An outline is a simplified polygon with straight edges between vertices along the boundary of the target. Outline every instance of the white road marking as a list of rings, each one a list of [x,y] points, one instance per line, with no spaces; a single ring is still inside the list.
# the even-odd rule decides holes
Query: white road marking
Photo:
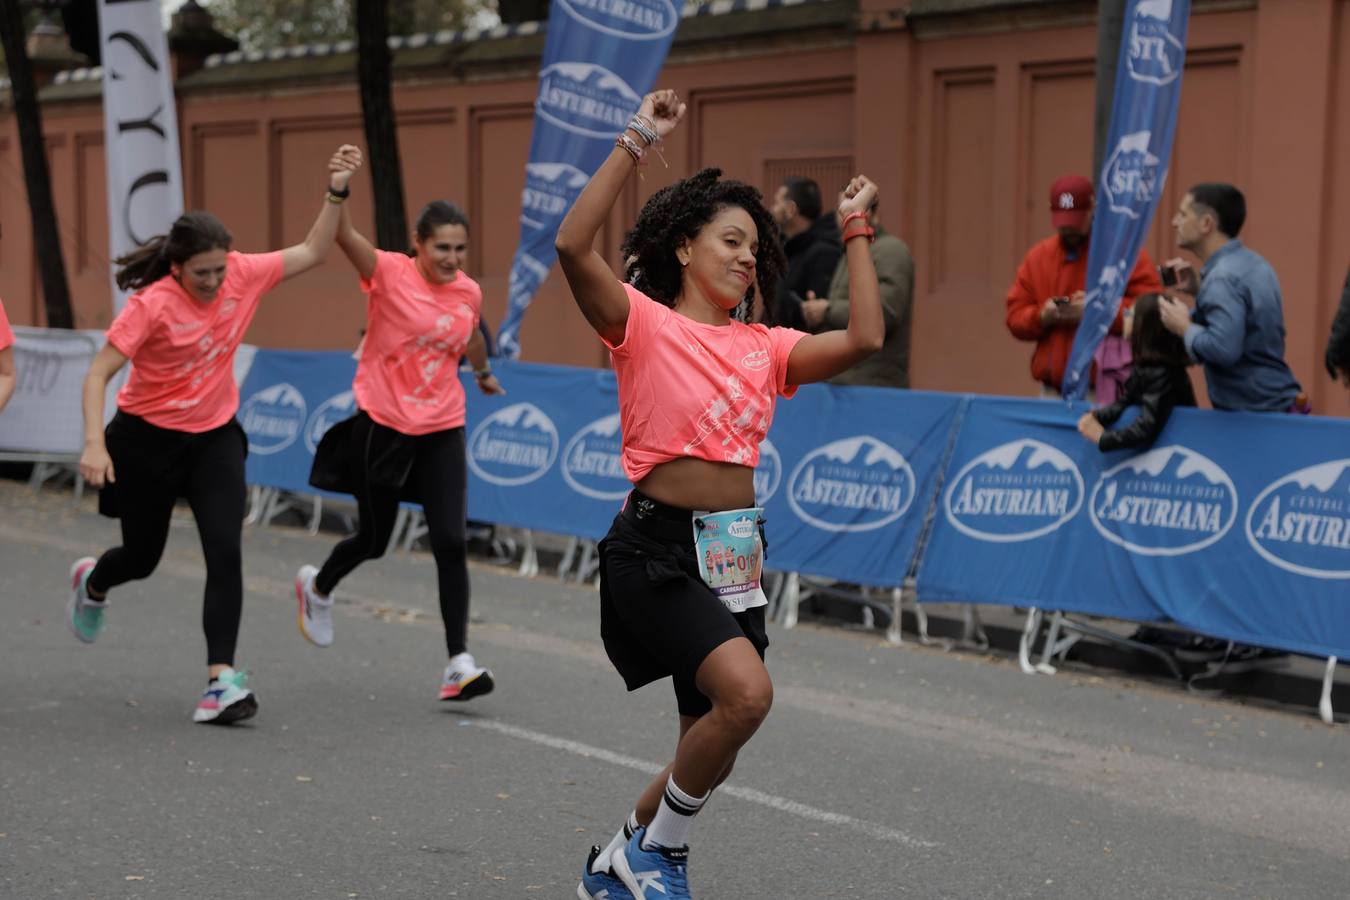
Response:
[[[918,838],[893,828],[821,809],[754,789],[724,783],[717,791],[721,795],[727,795],[805,819],[848,828],[880,841],[892,842],[913,848],[936,848],[938,843]],[[563,738],[492,720],[473,720],[473,726],[487,729],[583,757],[591,758],[651,775],[657,775],[664,767],[644,760]]]

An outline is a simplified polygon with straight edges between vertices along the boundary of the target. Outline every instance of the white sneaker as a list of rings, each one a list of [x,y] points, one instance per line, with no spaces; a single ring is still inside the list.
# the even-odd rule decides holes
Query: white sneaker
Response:
[[[490,693],[495,686],[492,674],[488,669],[478,666],[470,653],[460,653],[452,658],[444,673],[439,696],[441,701],[464,701]]]
[[[313,644],[320,647],[329,647],[333,643],[332,597],[322,598],[316,595],[313,588],[314,579],[318,572],[317,568],[311,565],[302,565],[298,571],[295,581],[295,589],[298,607],[297,622],[302,635]]]
[[[246,674],[228,667],[210,682],[194,712],[193,719],[198,723],[227,724],[249,718],[257,714],[258,706],[256,698],[246,686]]]

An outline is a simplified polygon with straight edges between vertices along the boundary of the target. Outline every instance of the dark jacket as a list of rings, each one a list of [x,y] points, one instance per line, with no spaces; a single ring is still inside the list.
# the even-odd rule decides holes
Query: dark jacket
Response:
[[[1101,437],[1098,444],[1100,450],[1104,452],[1127,448],[1146,447],[1153,443],[1165,425],[1175,407],[1196,405],[1194,391],[1185,367],[1151,364],[1136,364],[1117,402],[1093,411],[1095,418],[1103,425],[1108,427],[1117,421],[1128,406],[1140,406],[1139,415],[1128,425],[1122,428],[1107,430]]]
[[[830,279],[843,250],[833,212],[819,217],[804,231],[786,240],[784,246],[788,267],[777,293],[773,323],[803,330],[807,329],[800,310],[801,301],[807,299],[808,292],[814,292],[817,297],[827,297],[830,284]]]
[[[885,330],[882,349],[828,381],[834,384],[867,385],[902,388],[909,387],[908,367],[909,363],[914,275],[914,262],[908,247],[902,240],[875,225],[875,241],[869,246],[877,276]],[[849,277],[846,257],[841,257],[835,270],[827,297],[830,301],[820,331],[847,329],[849,317]]]
[[[1333,379],[1341,377],[1340,372],[1350,375],[1350,273],[1348,271],[1338,310],[1333,321],[1326,351],[1326,367]]]

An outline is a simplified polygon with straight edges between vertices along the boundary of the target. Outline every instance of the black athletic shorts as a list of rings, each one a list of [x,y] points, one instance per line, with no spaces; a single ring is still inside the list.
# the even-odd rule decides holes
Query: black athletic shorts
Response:
[[[765,605],[732,614],[701,578],[694,547],[691,511],[653,501],[634,489],[599,547],[601,587],[601,632],[606,652],[630,691],[667,676],[672,676],[680,714],[698,717],[712,710],[711,702],[695,685],[695,673],[709,654],[724,642],[739,637],[748,638],[762,659],[769,644],[765,627]]]
[[[105,428],[105,444],[114,465],[115,482],[104,483],[99,495],[99,513],[110,518],[119,518],[127,503],[136,503],[144,486],[170,487],[182,496],[194,467],[201,461],[204,447],[207,453],[230,452],[237,439],[240,459],[246,458],[248,451],[248,437],[235,417],[211,431],[196,433],[163,428],[119,409]]]

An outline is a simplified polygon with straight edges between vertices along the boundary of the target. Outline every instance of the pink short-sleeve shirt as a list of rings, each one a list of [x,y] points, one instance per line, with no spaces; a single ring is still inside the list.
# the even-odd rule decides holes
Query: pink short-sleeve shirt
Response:
[[[683,456],[755,467],[759,460],[759,444],[768,433],[777,396],[791,397],[797,387],[786,382],[789,353],[807,333],[795,330],[733,321],[724,326],[699,323],[677,313],[628,284],[623,286],[631,303],[623,343],[609,346],[618,382],[622,436],[622,463],[626,476],[636,485],[657,465]]]
[[[165,276],[132,295],[107,331],[107,341],[132,362],[130,378],[117,395],[118,408],[162,428],[193,433],[205,432],[226,424],[237,412],[240,397],[233,373],[234,355],[257,310],[261,296],[277,284],[285,273],[281,251],[260,254],[228,253],[225,278],[214,300],[205,303],[195,299],[171,276]]]
[[[13,346],[15,339],[11,326],[4,308],[3,301],[0,301],[0,351]]]
[[[462,426],[465,421],[465,395],[458,373],[459,362],[478,324],[482,300],[480,286],[462,270],[449,284],[430,283],[417,268],[415,259],[400,253],[377,251],[377,266],[372,278],[361,283],[368,296],[368,330],[362,345],[353,388],[359,407],[378,423],[408,435],[419,435]]]

